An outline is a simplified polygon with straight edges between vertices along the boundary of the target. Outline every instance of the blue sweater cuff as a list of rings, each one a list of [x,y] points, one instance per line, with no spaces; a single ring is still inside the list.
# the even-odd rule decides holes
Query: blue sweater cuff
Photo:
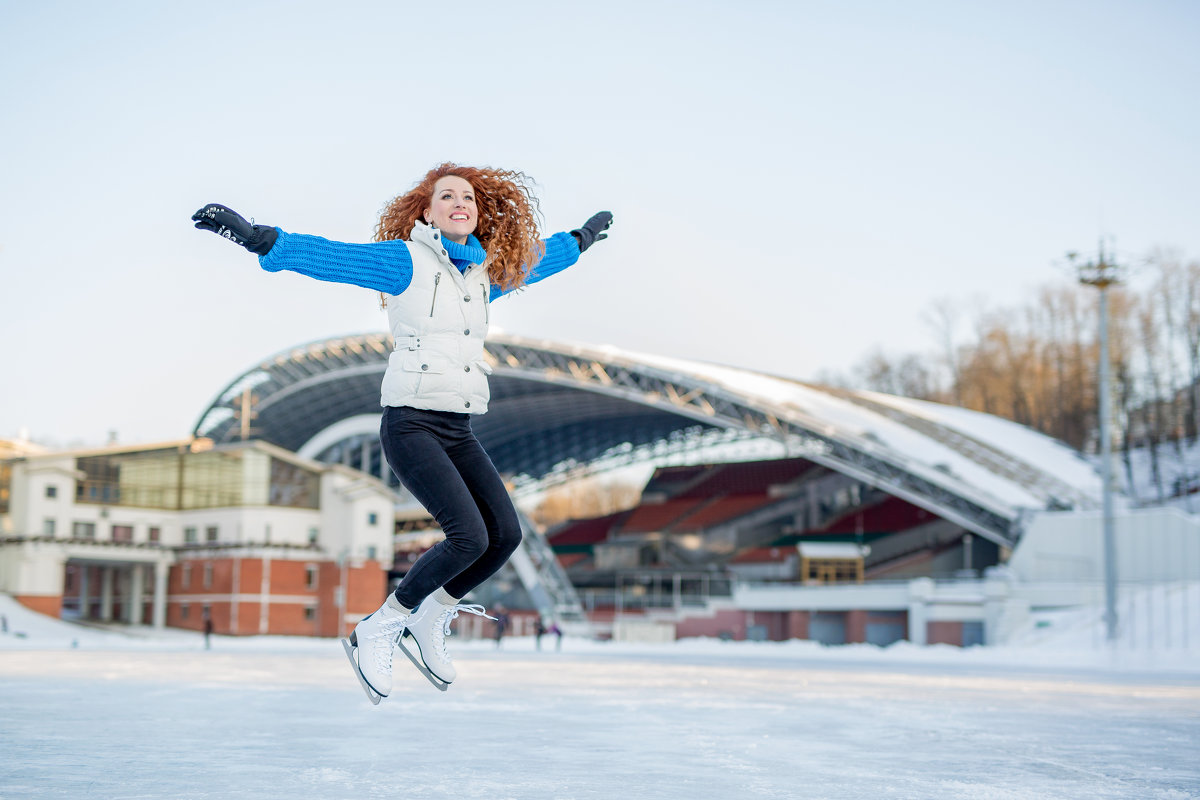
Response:
[[[273,272],[289,270],[323,281],[346,283],[395,295],[404,291],[412,280],[412,260],[406,243],[398,240],[372,243],[342,243],[311,235],[288,233],[276,228],[279,235],[272,249],[265,255],[259,257],[260,266],[265,270]]]
[[[524,285],[531,285],[560,272],[576,263],[580,255],[578,243],[574,236],[566,232],[561,232],[553,235],[545,241],[545,251],[541,260],[530,269]],[[494,300],[511,292],[493,283],[489,299]]]

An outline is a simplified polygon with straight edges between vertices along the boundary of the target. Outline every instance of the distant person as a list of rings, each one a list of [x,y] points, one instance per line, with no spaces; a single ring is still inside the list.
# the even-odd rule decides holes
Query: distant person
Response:
[[[353,284],[381,292],[395,345],[382,381],[382,447],[392,471],[441,526],[446,538],[421,556],[378,610],[359,623],[343,644],[373,703],[391,692],[393,646],[396,641],[430,682],[442,689],[457,677],[445,644],[445,634],[460,611],[486,616],[482,605],[459,605],[460,599],[502,567],[522,538],[518,518],[501,478],[471,429],[471,416],[486,412],[489,396],[484,348],[492,301],[569,268],[594,243],[605,238],[613,214],[598,212],[578,229],[539,239],[536,200],[523,173],[445,163],[429,171],[413,189],[392,201],[382,212],[373,243],[349,244],[254,224],[222,204],[208,204],[193,215],[196,227],[227,238],[257,255],[266,271],[291,270],[320,280]],[[578,299],[563,298],[577,308],[585,307]],[[413,640],[417,653],[409,651],[406,636]]]
[[[206,650],[211,649],[211,638],[214,626],[211,616],[205,616],[204,623],[204,641]]]
[[[556,636],[556,651],[561,651],[563,632],[557,623],[552,623],[549,632]]]
[[[535,634],[536,648],[539,652],[541,649],[541,643],[543,635],[548,631],[541,617],[539,616],[536,621],[535,626]]]
[[[0,633],[8,634],[8,624],[6,615],[0,615]]]
[[[501,647],[501,642],[504,635],[509,624],[510,620],[508,613],[505,611],[503,606],[498,606],[495,621],[495,639],[497,648]]]

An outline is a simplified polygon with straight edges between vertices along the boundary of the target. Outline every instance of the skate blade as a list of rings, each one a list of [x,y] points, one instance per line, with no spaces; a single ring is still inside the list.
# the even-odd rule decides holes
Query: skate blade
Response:
[[[404,641],[404,637],[402,635],[397,641],[397,647],[425,678],[436,688],[440,691],[444,692],[448,689],[450,684],[442,681],[433,674],[424,663],[420,656],[409,651]]]
[[[341,642],[354,671],[355,675],[371,703],[378,706],[383,696],[373,690],[362,675],[355,657],[355,652],[357,648],[351,644],[350,639],[344,637]]]

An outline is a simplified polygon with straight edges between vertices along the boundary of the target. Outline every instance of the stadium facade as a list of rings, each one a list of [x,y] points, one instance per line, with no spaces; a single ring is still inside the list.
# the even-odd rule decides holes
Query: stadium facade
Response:
[[[378,387],[393,345],[385,334],[366,334],[323,340],[280,352],[234,378],[203,411],[188,441],[159,446],[70,453],[14,453],[0,461],[0,588],[43,610],[198,628],[206,614],[226,633],[335,633],[376,605],[393,558],[393,510],[407,501],[380,455]],[[680,547],[669,526],[623,533],[657,537],[656,561],[621,562],[610,546],[611,570],[593,561],[591,579],[612,580],[615,592],[632,573],[755,575],[752,553],[791,533],[790,546],[806,564],[792,579],[824,575],[825,582],[843,582],[835,566],[821,564],[820,545],[838,544],[833,527],[887,499],[902,519],[919,519],[894,533],[968,549],[976,542],[976,563],[956,554],[961,566],[979,567],[1005,560],[1035,511],[1098,508],[1100,485],[1092,466],[1074,451],[1038,433],[988,415],[892,396],[824,387],[738,369],[621,351],[493,335],[485,348],[493,372],[490,412],[474,420],[476,434],[518,493],[599,470],[644,462],[694,462],[733,446],[758,450],[792,466],[787,480],[764,483],[759,501],[722,506],[729,514],[709,515],[707,528],[686,530],[691,547]],[[542,533],[531,528],[511,565],[537,614],[583,625],[597,613],[575,586],[587,577],[567,572]],[[807,632],[798,623],[774,627],[770,639]],[[856,583],[871,566],[861,548],[862,564],[850,568]],[[863,545],[856,529],[844,543]],[[878,536],[873,552],[889,552]]]

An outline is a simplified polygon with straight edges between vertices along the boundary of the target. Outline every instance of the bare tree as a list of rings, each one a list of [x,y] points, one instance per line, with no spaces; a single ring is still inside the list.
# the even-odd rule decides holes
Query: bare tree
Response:
[[[1159,501],[1166,499],[1158,455],[1158,445],[1162,440],[1165,426],[1163,418],[1166,407],[1163,389],[1165,370],[1162,336],[1156,313],[1156,304],[1153,297],[1142,298],[1138,305],[1137,316],[1140,339],[1143,350],[1146,391],[1144,395],[1146,442],[1149,449],[1151,476]]]
[[[955,405],[962,405],[962,369],[961,364],[962,352],[958,343],[957,333],[962,313],[960,305],[946,297],[936,299],[924,315],[924,320],[933,332],[936,341],[940,350],[941,361],[949,376],[948,401]]]
[[[1087,363],[1084,358],[1089,336],[1086,321],[1089,317],[1081,286],[1049,286],[1042,289],[1038,298],[1041,326],[1039,330],[1044,353],[1043,402],[1049,404],[1045,425],[1039,429],[1061,440],[1081,446],[1086,440],[1095,403],[1094,394],[1087,391]]]
[[[1120,435],[1119,440],[1126,476],[1126,481],[1130,496],[1137,500],[1132,455],[1136,440],[1135,424],[1141,397],[1137,372],[1137,344],[1138,340],[1136,313],[1137,298],[1127,291],[1119,289],[1111,292],[1109,299],[1109,348],[1114,404],[1113,411]]]
[[[854,368],[848,383],[890,393],[939,400],[1019,421],[1083,450],[1094,450],[1098,437],[1098,293],[1075,283],[1041,288],[1031,303],[1011,309],[989,309],[980,303],[962,304],[944,298],[936,300],[923,316],[937,344],[936,355],[928,359],[917,355],[895,356],[876,349]],[[1186,264],[1173,252],[1159,250],[1147,260],[1157,268],[1154,282],[1139,293],[1126,286],[1109,290],[1110,377],[1115,401],[1113,412],[1125,457],[1126,475],[1132,475],[1132,447],[1170,443],[1182,459],[1183,442],[1200,440],[1200,260]],[[1161,496],[1167,493],[1159,451],[1150,447],[1156,492]]]
[[[634,507],[640,501],[641,488],[632,484],[618,481],[606,481],[593,476],[548,491],[530,515],[534,521],[543,526],[549,526],[571,519],[582,519],[601,516]]]
[[[1168,366],[1171,371],[1169,384],[1176,404],[1177,422],[1182,427],[1182,437],[1191,442],[1196,440],[1198,433],[1198,416],[1200,412],[1200,296],[1200,262],[1193,261],[1185,265],[1178,251],[1159,248],[1152,252],[1147,261],[1156,275],[1155,292],[1161,301],[1165,333],[1171,361]],[[1175,363],[1176,353],[1183,362],[1182,369]]]

